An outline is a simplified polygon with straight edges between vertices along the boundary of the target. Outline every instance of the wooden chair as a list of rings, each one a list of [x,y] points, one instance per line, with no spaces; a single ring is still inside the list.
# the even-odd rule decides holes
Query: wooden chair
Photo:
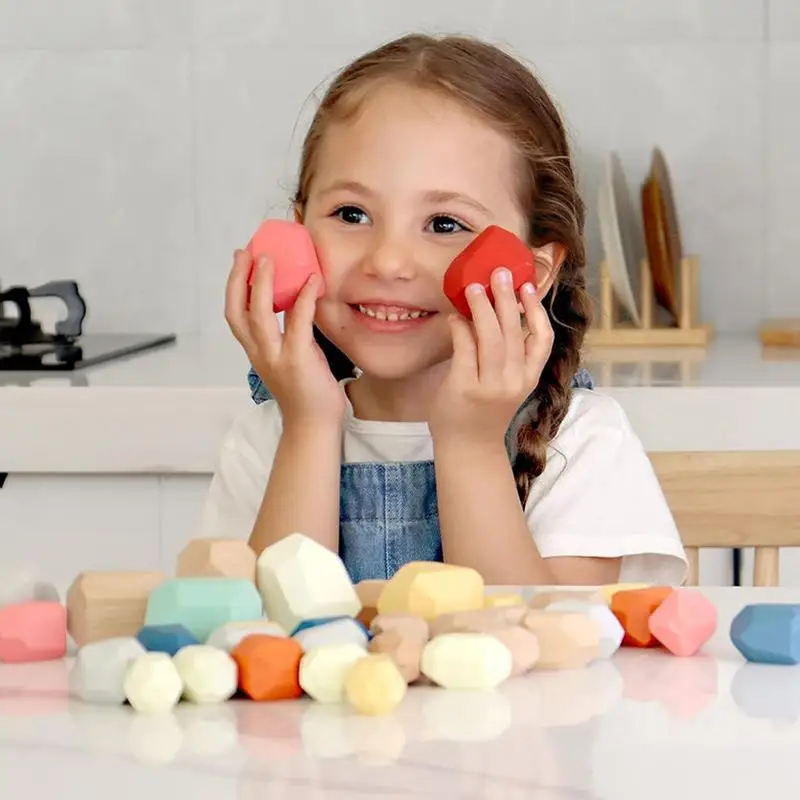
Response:
[[[779,586],[779,557],[780,547],[800,547],[800,451],[770,451],[766,452],[656,452],[649,455],[679,529],[689,559],[690,569],[687,585],[697,585],[699,581],[699,548],[755,548],[753,586]]]

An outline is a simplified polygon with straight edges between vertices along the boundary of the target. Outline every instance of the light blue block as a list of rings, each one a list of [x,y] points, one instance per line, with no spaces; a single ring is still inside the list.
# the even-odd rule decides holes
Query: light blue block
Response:
[[[737,650],[749,661],[757,663],[792,665],[800,664],[800,604],[763,603],[745,606],[733,619],[730,628],[730,638]]]
[[[182,625],[200,642],[205,642],[212,632],[226,623],[258,620],[263,618],[263,606],[262,599],[254,583],[245,579],[222,577],[189,577],[169,580],[159,585],[150,593],[145,618],[145,626],[175,624]]]

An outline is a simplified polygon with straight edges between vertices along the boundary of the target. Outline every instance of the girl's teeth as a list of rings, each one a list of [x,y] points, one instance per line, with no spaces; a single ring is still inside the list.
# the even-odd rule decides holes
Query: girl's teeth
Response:
[[[428,312],[419,310],[407,311],[389,311],[383,307],[367,307],[362,305],[358,305],[358,310],[362,313],[369,317],[384,321],[403,321],[427,316]]]

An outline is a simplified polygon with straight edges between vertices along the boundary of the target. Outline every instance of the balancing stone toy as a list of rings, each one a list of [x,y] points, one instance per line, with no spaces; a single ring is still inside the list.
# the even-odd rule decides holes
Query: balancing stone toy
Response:
[[[764,603],[745,606],[731,622],[730,637],[733,644],[746,659],[751,662],[772,664],[793,665],[800,663],[800,605]]]

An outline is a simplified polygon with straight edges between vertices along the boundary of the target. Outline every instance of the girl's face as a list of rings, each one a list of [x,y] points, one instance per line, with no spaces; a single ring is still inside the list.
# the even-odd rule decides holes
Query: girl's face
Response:
[[[318,250],[326,283],[326,295],[318,302],[316,322],[321,331],[366,374],[375,378],[396,380],[418,375],[451,358],[452,344],[446,315],[454,309],[442,291],[443,276],[452,259],[485,227],[494,223],[525,237],[527,227],[513,195],[515,154],[507,139],[452,100],[400,84],[387,84],[369,95],[354,118],[330,125],[321,139],[303,218]]]

